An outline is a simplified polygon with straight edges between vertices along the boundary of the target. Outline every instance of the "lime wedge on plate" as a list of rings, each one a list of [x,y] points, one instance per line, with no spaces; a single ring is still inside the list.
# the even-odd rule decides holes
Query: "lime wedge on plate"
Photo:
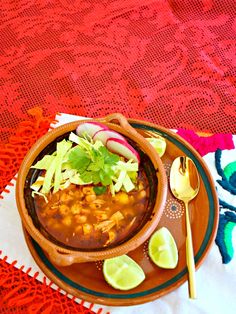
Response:
[[[166,142],[164,138],[160,136],[153,138],[146,138],[155,149],[161,158],[164,154],[166,149]]]
[[[103,266],[103,273],[106,280],[113,288],[121,290],[127,290],[132,289],[136,287],[145,279],[145,275],[141,267],[132,259],[128,255],[123,255],[117,257],[105,260]]]
[[[155,232],[151,237],[148,246],[148,250],[149,256],[154,263],[161,268],[172,269],[176,267],[178,262],[178,252],[176,244],[174,239],[172,235],[168,229],[164,227],[162,227],[162,228]]]

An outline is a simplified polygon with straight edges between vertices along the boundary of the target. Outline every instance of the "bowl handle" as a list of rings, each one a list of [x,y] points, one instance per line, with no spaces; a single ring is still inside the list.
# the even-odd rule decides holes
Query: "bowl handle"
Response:
[[[86,262],[94,261],[91,258],[90,260],[89,254],[86,259],[85,261],[85,257],[81,258],[78,256],[73,256],[69,253],[62,253],[55,249],[54,249],[49,252],[48,251],[49,258],[53,263],[59,266],[69,266],[75,263]]]
[[[110,123],[116,124],[120,126],[126,130],[130,133],[135,135],[136,136],[138,135],[139,137],[139,133],[131,126],[126,118],[126,117],[119,113],[113,113],[111,114],[99,119],[95,119],[101,122]]]
[[[139,133],[130,125],[128,121],[122,114],[118,113],[114,113],[96,120],[100,122],[109,123],[115,124],[119,126],[123,129],[127,131],[128,131],[129,134],[134,136],[134,137],[139,139],[139,140],[142,144],[144,149],[148,152],[152,153],[152,154],[156,155],[156,159],[154,159],[153,158],[153,163],[156,170],[158,169],[158,164],[156,161],[157,158],[158,159],[160,164],[162,164],[162,162],[158,154],[151,144],[146,140],[144,136],[143,136]]]

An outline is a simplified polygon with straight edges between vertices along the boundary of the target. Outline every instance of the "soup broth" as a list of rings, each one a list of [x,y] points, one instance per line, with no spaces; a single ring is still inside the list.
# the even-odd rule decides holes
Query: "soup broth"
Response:
[[[37,215],[41,224],[48,233],[58,241],[74,248],[85,249],[96,249],[119,243],[126,239],[140,224],[144,216],[148,204],[149,190],[146,177],[144,171],[140,169],[137,184],[137,188],[128,193],[121,191],[112,196],[108,189],[103,195],[96,195],[92,185],[80,186],[71,184],[69,187],[56,193],[50,193],[47,195],[48,203],[41,195],[35,195],[34,200]]]

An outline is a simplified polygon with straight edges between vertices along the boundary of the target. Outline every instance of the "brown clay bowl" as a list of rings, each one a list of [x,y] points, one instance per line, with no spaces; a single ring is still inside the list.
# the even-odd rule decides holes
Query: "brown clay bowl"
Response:
[[[123,115],[116,113],[100,119],[87,120],[72,122],[59,127],[51,131],[38,140],[28,153],[23,162],[19,171],[16,187],[16,199],[18,209],[23,225],[31,236],[48,255],[51,260],[56,264],[62,266],[70,265],[75,263],[86,262],[101,260],[125,254],[137,248],[148,239],[157,226],[163,212],[167,194],[167,180],[164,168],[161,160],[156,152],[146,139],[134,129],[129,124]],[[127,239],[121,243],[114,246],[99,250],[81,250],[68,247],[46,235],[40,224],[35,211],[33,199],[31,195],[30,185],[35,181],[38,175],[36,170],[30,167],[34,164],[46,154],[49,154],[55,151],[56,143],[64,138],[67,138],[70,132],[75,130],[77,126],[86,121],[98,121],[103,123],[111,129],[123,134],[141,154],[141,160],[148,179],[150,192],[148,203],[145,215],[141,223],[136,230],[129,235]]]

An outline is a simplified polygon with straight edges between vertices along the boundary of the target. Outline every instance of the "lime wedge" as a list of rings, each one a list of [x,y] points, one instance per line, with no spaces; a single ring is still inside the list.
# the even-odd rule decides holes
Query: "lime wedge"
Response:
[[[146,138],[155,149],[161,158],[164,154],[166,149],[166,142],[164,138],[160,136],[153,138]]]
[[[148,246],[148,250],[149,256],[154,263],[158,266],[162,268],[168,269],[172,269],[176,267],[178,262],[178,252],[176,244],[174,239],[172,235],[168,229],[164,227],[162,227],[162,228],[155,232],[151,237]]]
[[[117,257],[105,260],[103,266],[103,273],[106,280],[113,288],[121,290],[127,290],[132,289],[136,287],[145,279],[145,275],[141,267],[132,259],[128,255],[123,255]]]

